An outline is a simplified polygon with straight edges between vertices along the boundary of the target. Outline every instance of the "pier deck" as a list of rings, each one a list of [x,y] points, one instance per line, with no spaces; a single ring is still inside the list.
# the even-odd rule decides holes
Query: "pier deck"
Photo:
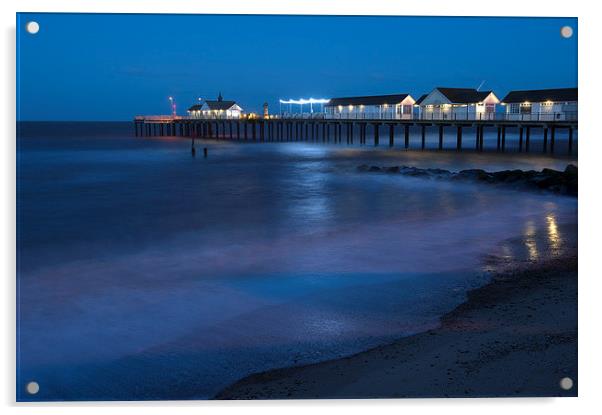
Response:
[[[427,128],[438,132],[438,149],[443,150],[446,128],[455,130],[455,147],[458,151],[470,148],[477,151],[484,151],[484,138],[486,134],[495,134],[497,151],[507,151],[506,136],[509,131],[518,133],[518,151],[531,152],[531,142],[533,133],[538,133],[542,141],[542,152],[555,154],[559,131],[565,132],[561,139],[566,141],[566,150],[569,155],[573,153],[574,141],[574,132],[578,127],[578,120],[562,121],[518,120],[453,120],[393,119],[338,119],[316,118],[273,118],[205,119],[178,117],[149,116],[134,118],[135,135],[140,137],[153,136],[174,136],[230,140],[247,140],[265,142],[298,141],[352,144],[358,139],[359,144],[367,144],[369,126],[371,134],[371,142],[375,146],[381,145],[381,133],[388,135],[388,147],[395,147],[397,135],[402,134],[403,149],[410,149],[411,127],[419,129],[420,148],[425,150]],[[469,147],[464,145],[465,127],[474,129],[473,144]]]

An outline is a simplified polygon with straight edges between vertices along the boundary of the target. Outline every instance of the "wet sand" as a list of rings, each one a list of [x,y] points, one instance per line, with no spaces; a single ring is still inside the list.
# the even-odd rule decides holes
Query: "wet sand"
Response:
[[[468,293],[468,300],[443,317],[439,328],[401,339],[394,343],[379,347],[344,358],[298,367],[284,368],[248,376],[220,392],[214,399],[292,399],[339,398],[509,397],[577,396],[577,257],[575,252],[546,262],[517,267],[496,274],[490,283]],[[574,386],[569,391],[560,388],[560,380],[565,377],[573,378]]]

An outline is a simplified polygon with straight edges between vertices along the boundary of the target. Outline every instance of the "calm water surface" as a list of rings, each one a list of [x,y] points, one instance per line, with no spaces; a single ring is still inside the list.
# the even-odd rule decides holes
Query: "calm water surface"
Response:
[[[573,198],[390,175],[357,173],[358,164],[401,165],[450,169],[564,168],[570,160],[536,156],[504,156],[489,154],[413,152],[305,143],[250,144],[204,141],[210,156],[191,158],[188,140],[177,138],[134,139],[131,124],[21,124],[18,142],[18,394],[20,400],[105,399],[169,399],[206,398],[247,374],[271,368],[318,361],[356,352],[437,325],[438,317],[463,301],[467,290],[485,283],[484,258],[491,253],[510,260],[555,255],[576,238],[577,201]],[[25,396],[23,385],[31,379],[40,383],[40,393],[33,398]],[[519,244],[507,244],[509,238],[518,238]]]

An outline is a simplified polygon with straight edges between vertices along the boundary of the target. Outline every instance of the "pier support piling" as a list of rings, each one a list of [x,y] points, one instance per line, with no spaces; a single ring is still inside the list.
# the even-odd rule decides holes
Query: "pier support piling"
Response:
[[[375,123],[373,124],[374,134],[374,146],[378,146],[379,144],[379,123]]]

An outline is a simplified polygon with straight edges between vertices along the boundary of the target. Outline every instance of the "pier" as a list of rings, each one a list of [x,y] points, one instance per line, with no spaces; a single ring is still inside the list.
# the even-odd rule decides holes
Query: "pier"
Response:
[[[484,151],[485,136],[494,137],[496,145],[494,151],[507,152],[507,134],[514,133],[518,135],[518,152],[534,152],[532,141],[534,137],[541,139],[542,145],[538,151],[551,154],[558,153],[558,144],[562,139],[567,155],[573,154],[574,144],[574,133],[578,126],[577,120],[561,121],[509,120],[508,119],[486,120],[361,119],[295,118],[197,118],[164,116],[139,116],[134,119],[134,128],[136,137],[173,136],[206,139],[264,142],[284,142],[299,141],[319,143],[352,144],[383,146],[410,149],[410,143],[417,143],[419,149],[425,150],[427,132],[438,133],[437,150],[443,150],[450,139],[449,134],[453,133],[453,147],[458,151],[467,150]],[[471,137],[465,132],[469,128],[473,130]]]

